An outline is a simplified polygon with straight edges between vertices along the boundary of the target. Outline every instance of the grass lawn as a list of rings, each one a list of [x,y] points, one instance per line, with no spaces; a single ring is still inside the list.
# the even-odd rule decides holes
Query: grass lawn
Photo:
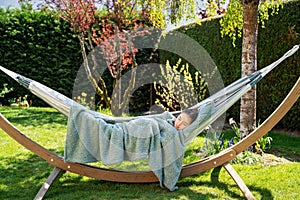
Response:
[[[60,176],[52,186],[46,195],[44,199],[88,199],[93,200],[118,199],[180,199],[184,200],[205,199],[244,199],[243,195],[237,186],[226,171],[222,167],[218,180],[211,179],[212,170],[207,171],[191,177],[187,177],[179,180],[178,184],[179,190],[173,192],[160,188],[158,183],[148,184],[135,184],[115,183],[93,179],[70,173],[66,173]],[[277,155],[283,158],[287,158],[290,162],[278,163],[267,166],[261,164],[249,165],[234,164],[233,166],[242,178],[256,199],[300,199],[300,137],[290,136],[274,132],[272,132],[268,135],[273,138],[272,145],[268,153]],[[7,135],[4,131],[0,130],[0,199],[33,199],[41,186],[47,178],[54,168],[45,161],[30,152]],[[51,150],[62,155],[64,147],[64,141],[66,130],[67,119],[52,108],[20,108],[0,107],[0,112],[25,134],[35,141],[41,144]],[[203,140],[198,140],[192,146],[203,145]],[[189,158],[186,160],[191,160],[194,158]]]

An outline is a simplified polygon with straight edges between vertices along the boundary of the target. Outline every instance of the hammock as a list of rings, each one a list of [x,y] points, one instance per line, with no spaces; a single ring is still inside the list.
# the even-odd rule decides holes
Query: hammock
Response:
[[[188,143],[205,128],[214,121],[218,118],[225,112],[249,90],[272,70],[284,60],[295,53],[299,49],[299,45],[295,45],[294,47],[287,52],[280,58],[271,64],[251,74],[245,76],[239,79],[217,92],[194,106],[190,107],[190,109],[194,109],[207,104],[212,104],[214,105],[211,111],[210,116],[207,120],[203,120],[199,123],[200,112],[195,121],[188,127],[184,129],[186,134],[185,143]],[[80,106],[78,103],[54,90],[44,85],[33,80],[11,71],[1,66],[0,65],[0,69],[27,89],[35,95],[37,96],[66,116],[69,117],[71,106]],[[111,123],[117,123],[129,121],[137,118],[144,117],[144,116],[121,118],[123,117],[114,117],[99,113],[99,116],[103,118],[106,122]],[[152,115],[146,117],[157,117],[157,115]],[[173,114],[180,112],[171,112]]]
[[[211,110],[210,117],[203,120],[199,125],[199,116],[192,125],[185,129],[187,137],[185,139],[185,143],[187,143],[191,140],[208,125],[220,116],[246,92],[269,72],[278,65],[278,64],[298,50],[299,46],[297,44],[294,48],[289,51],[282,57],[278,60],[270,65],[250,75],[244,77],[236,81],[207,99],[203,101],[192,107],[193,108],[198,108],[204,105],[213,103],[213,107]],[[0,66],[0,69],[9,75],[32,92],[44,100],[62,113],[68,116],[70,112],[70,108],[77,103],[70,99],[43,85],[20,75],[10,71]],[[117,118],[99,114],[102,117],[108,122],[123,122],[141,117],[127,118]],[[156,117],[154,115],[149,117]]]

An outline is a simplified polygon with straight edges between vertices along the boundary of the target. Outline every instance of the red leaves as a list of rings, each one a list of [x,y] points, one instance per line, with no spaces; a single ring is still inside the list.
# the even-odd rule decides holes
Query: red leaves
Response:
[[[95,13],[97,9],[95,5],[95,0],[46,0],[46,1],[49,5],[53,7],[60,12],[60,17],[70,23],[74,32],[76,33],[80,32],[84,32],[88,30],[90,26],[96,22]]]
[[[134,46],[134,38],[140,36],[151,33],[144,31],[133,31],[133,34],[129,34],[123,30],[130,29],[137,29],[143,25],[143,20],[133,20],[133,22],[124,19],[122,12],[122,8],[114,1],[106,1],[88,0],[45,0],[52,5],[58,10],[60,11],[60,17],[70,23],[73,31],[78,34],[81,44],[91,52],[96,46],[100,47],[99,53],[102,55],[106,62],[107,66],[110,70],[111,74],[114,78],[119,78],[123,70],[127,69],[135,64],[134,58],[138,51]],[[99,13],[95,4],[96,2],[101,3],[107,7],[107,13],[104,17],[99,17]],[[132,8],[132,15],[136,14],[134,10]]]

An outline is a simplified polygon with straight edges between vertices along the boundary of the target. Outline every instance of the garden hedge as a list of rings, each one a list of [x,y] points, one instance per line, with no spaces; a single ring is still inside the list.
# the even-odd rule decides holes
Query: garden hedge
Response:
[[[270,64],[279,58],[287,51],[295,45],[300,44],[300,20],[299,15],[300,5],[300,1],[291,1],[284,4],[277,14],[271,17],[265,24],[264,28],[260,27],[258,33],[258,70]],[[221,37],[220,30],[219,19],[204,22],[200,25],[195,24],[191,26],[183,27],[177,30],[189,36],[195,40],[206,49],[215,63],[223,79],[224,85],[228,85],[241,76],[241,38],[237,39],[235,43],[236,47],[232,46],[232,40],[227,37]],[[297,80],[300,74],[300,49],[292,57],[288,58],[262,80],[257,86],[257,119],[261,121],[265,120],[278,106],[287,94]],[[300,114],[300,98],[288,113],[279,123],[276,128],[284,128],[292,130],[300,130],[299,116]],[[237,102],[227,113],[227,118],[233,118],[239,122],[239,108],[240,102]],[[171,60],[174,65],[178,61],[178,56],[163,52],[160,56],[161,60]]]
[[[0,10],[0,65],[4,67],[38,81],[70,97],[72,93],[73,83],[77,70],[82,62],[82,58],[78,41],[75,35],[69,30],[69,25],[61,20],[52,13],[48,11],[36,11],[25,9],[15,9],[11,10]],[[7,100],[28,94],[30,99],[33,99],[33,105],[39,106],[44,104],[40,100],[2,73],[0,73],[0,91],[4,83],[8,83],[8,87],[13,87],[14,91],[6,96],[2,103],[7,104]]]
[[[79,43],[76,37],[69,29],[69,25],[58,18],[53,14],[48,11],[16,10],[0,10],[0,65],[38,81],[70,97],[72,93],[73,83],[76,73],[82,62]],[[300,20],[298,11],[300,10],[300,1],[290,1],[283,6],[276,15],[272,16],[266,23],[264,28],[259,27],[258,46],[258,67],[259,69],[273,62],[295,45],[300,43]],[[203,22],[201,26],[195,24],[176,30],[186,34],[198,42],[206,49],[218,67],[225,85],[229,84],[240,77],[241,61],[241,39],[237,39],[235,43],[236,47],[233,47],[231,38],[221,37],[220,30],[219,19],[215,19],[207,22]],[[300,73],[300,50],[296,54],[289,58],[274,70],[257,85],[258,96],[257,97],[257,117],[260,121],[266,119],[285,97],[297,79]],[[297,102],[284,118],[276,127],[294,130],[300,130],[299,116],[300,110],[300,99]],[[8,94],[0,100],[3,104],[7,104],[8,99],[24,95],[29,93],[1,72],[0,75],[0,92],[4,83],[8,83],[10,87],[15,87],[14,91]],[[239,119],[239,101],[227,112],[227,118],[232,117],[238,121]],[[167,59],[174,63],[179,60],[176,56],[163,53],[160,54],[161,63],[165,63]],[[46,105],[31,94],[29,98],[33,99],[33,105],[40,106]],[[142,95],[143,99],[147,95]]]

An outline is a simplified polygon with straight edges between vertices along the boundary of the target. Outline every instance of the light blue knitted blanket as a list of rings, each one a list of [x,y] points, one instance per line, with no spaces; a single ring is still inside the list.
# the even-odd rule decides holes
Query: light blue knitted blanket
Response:
[[[176,185],[181,171],[184,154],[184,147],[185,143],[182,132],[177,130],[170,121],[174,119],[174,116],[168,112],[165,112],[160,115],[153,117],[140,117],[127,122],[111,124],[103,120],[103,116],[100,117],[99,113],[88,110],[81,106],[72,106],[68,120],[66,143],[64,155],[64,160],[68,162],[84,163],[100,161],[107,165],[119,163],[126,160],[131,161],[141,159],[148,158],[149,167],[155,174],[159,180],[162,187],[166,187],[171,191],[177,189]]]

